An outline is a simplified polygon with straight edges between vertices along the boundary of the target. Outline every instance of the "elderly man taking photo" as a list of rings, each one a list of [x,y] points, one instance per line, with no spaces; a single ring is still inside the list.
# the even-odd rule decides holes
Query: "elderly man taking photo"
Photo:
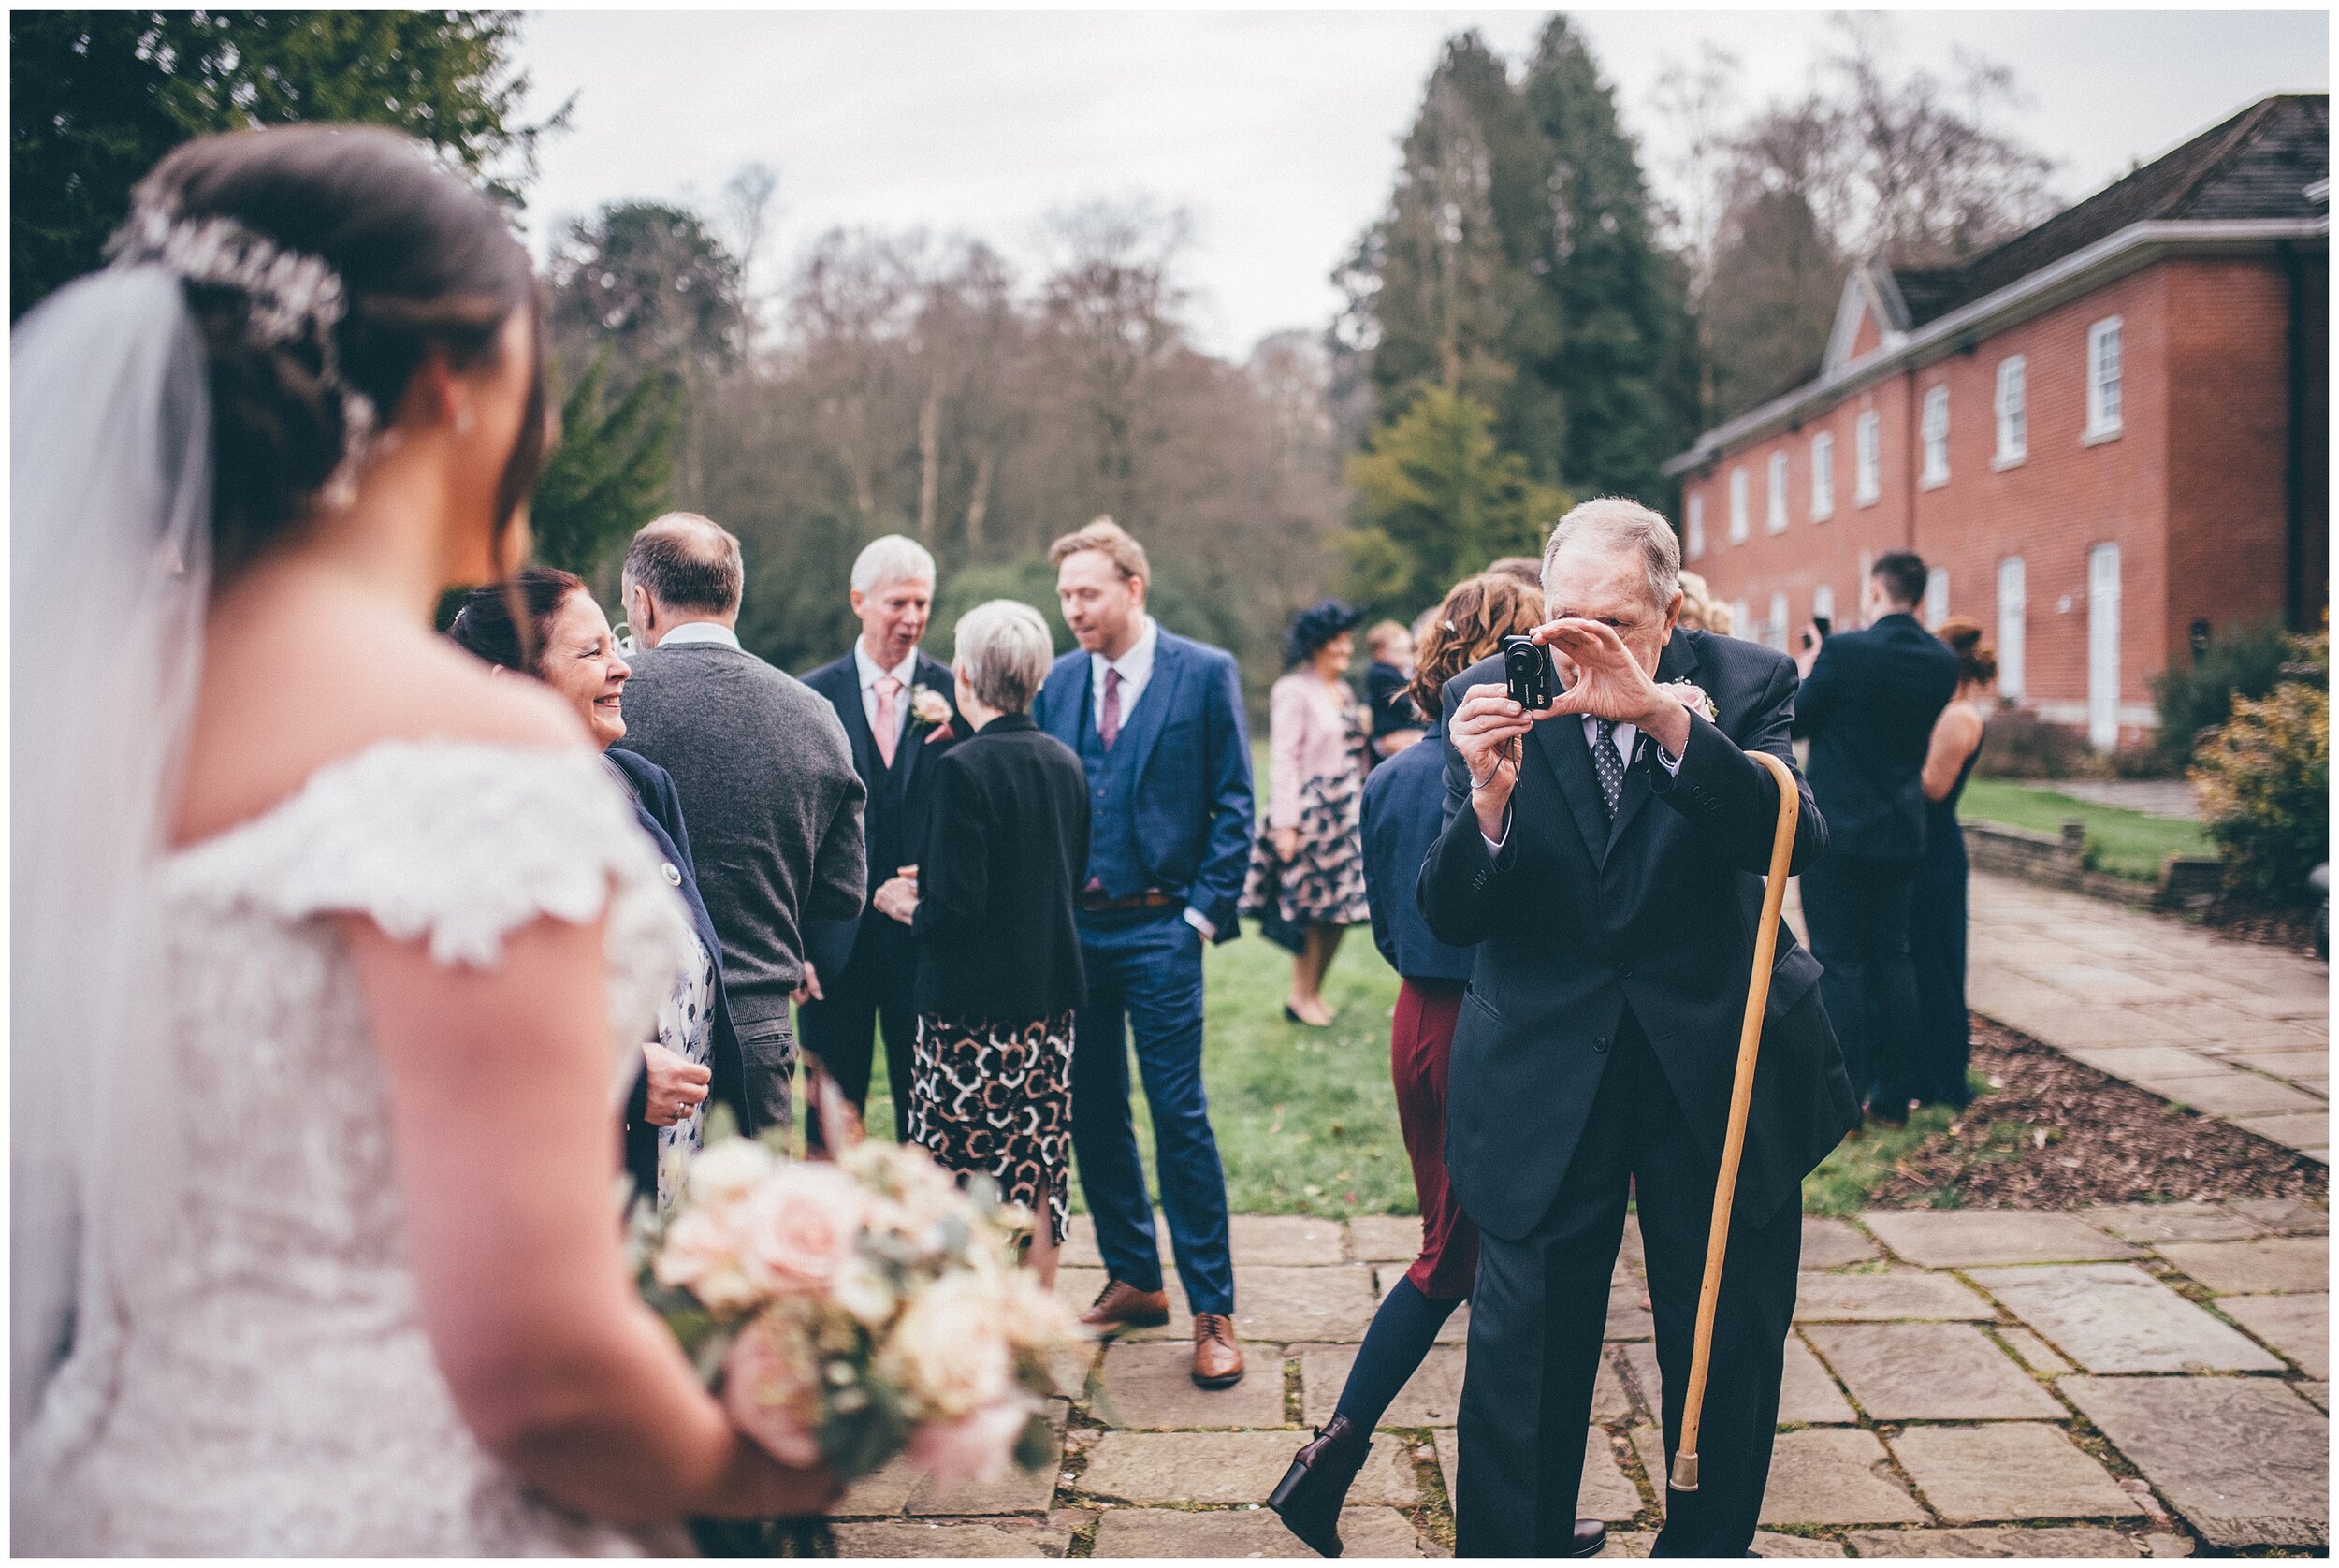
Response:
[[[1532,712],[1510,699],[1500,655],[1461,673],[1444,687],[1449,820],[1422,866],[1417,899],[1439,940],[1479,949],[1451,1052],[1446,1158],[1457,1197],[1482,1232],[1460,1426],[1456,1547],[1462,1556],[1591,1555],[1601,1546],[1597,1525],[1577,1526],[1576,1496],[1628,1188],[1635,1194],[1652,1297],[1668,1466],[1678,1446],[1700,1283],[1779,791],[1747,752],[1761,749],[1787,762],[1797,672],[1785,656],[1754,644],[1679,629],[1678,544],[1665,518],[1630,500],[1602,499],[1576,507],[1554,529],[1542,560],[1554,702]],[[1799,1182],[1856,1121],[1856,1108],[1816,987],[1818,965],[1781,930],[1717,1314],[1697,1492],[1671,1492],[1656,1555],[1741,1556],[1751,1545],[1766,1477],[1800,1251]],[[1804,790],[1793,860],[1799,866],[1823,850],[1827,830]]]

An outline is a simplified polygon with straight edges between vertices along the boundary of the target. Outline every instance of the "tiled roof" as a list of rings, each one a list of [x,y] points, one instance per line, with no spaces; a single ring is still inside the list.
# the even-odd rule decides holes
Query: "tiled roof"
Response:
[[[1892,269],[1914,327],[2005,287],[2133,224],[2144,221],[2310,218],[2328,211],[2328,199],[2310,199],[2305,188],[2329,175],[2328,94],[2288,94],[2268,97],[2056,216],[1956,268]]]

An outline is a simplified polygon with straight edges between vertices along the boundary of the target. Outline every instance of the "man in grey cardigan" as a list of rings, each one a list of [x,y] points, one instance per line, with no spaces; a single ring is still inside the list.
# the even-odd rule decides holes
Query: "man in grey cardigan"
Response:
[[[850,921],[861,912],[865,890],[864,797],[843,728],[830,704],[798,680],[742,649],[735,633],[745,575],[738,539],[704,516],[677,512],[658,518],[636,533],[622,565],[623,607],[641,651],[623,696],[628,733],[620,744],[667,769],[680,796],[700,888],[723,949],[720,965],[743,1058],[747,1093],[765,1125],[792,1125],[791,1085],[798,1053],[788,1009],[805,974],[804,931],[808,923]]]

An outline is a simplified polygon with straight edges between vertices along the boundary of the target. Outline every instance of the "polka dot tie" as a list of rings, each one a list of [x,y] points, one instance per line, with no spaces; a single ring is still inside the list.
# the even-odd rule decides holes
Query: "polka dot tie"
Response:
[[[1594,764],[1608,817],[1613,820],[1619,808],[1626,771],[1614,741],[1617,721],[1602,718],[1595,719],[1595,741],[1592,748]]]

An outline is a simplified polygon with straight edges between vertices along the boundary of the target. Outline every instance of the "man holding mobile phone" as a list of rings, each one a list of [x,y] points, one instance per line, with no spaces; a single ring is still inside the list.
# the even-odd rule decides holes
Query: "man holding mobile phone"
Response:
[[[1449,820],[1422,865],[1416,896],[1433,936],[1478,951],[1451,1045],[1446,1159],[1460,1203],[1482,1232],[1460,1426],[1456,1510],[1459,1555],[1578,1555],[1575,1503],[1615,1259],[1630,1190],[1649,1258],[1668,1462],[1675,1452],[1740,1028],[1779,800],[1771,776],[1747,754],[1761,748],[1794,765],[1787,737],[1798,678],[1792,661],[1759,644],[1678,629],[1679,550],[1670,523],[1639,503],[1611,497],[1577,506],[1553,530],[1542,568],[1550,620],[1533,635],[1552,663],[1553,696],[1539,711],[1512,699],[1506,652],[1460,673],[1444,688]],[[1751,1545],[1767,1474],[1800,1249],[1799,1182],[1856,1121],[1856,1107],[1817,993],[1818,965],[1781,928],[1719,1306],[1696,1493],[1671,1492],[1657,1555],[1742,1556]],[[1805,791],[1794,863],[1820,854],[1828,829]]]

